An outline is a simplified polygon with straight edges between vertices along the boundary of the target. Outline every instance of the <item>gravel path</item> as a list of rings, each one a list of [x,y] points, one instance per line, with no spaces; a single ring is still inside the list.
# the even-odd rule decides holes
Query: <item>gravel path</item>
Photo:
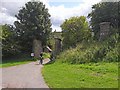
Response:
[[[21,65],[11,67],[5,68],[2,69],[2,87],[5,88],[48,88],[48,87],[45,83],[42,76],[41,71],[41,70],[43,66],[44,65],[38,65],[38,62],[30,62],[32,63]],[[49,60],[50,59],[46,59],[44,63],[47,63]]]

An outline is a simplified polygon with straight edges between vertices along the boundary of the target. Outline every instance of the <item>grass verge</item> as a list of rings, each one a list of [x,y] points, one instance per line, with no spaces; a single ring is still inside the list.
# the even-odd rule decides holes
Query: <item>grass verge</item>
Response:
[[[7,67],[19,65],[28,63],[34,61],[30,58],[17,58],[19,59],[15,58],[17,59],[8,59],[3,61],[1,65],[0,63],[0,68],[5,67]]]
[[[32,58],[27,54],[23,54],[25,55],[18,55],[18,57],[16,57],[8,59],[2,60],[2,63],[0,63],[0,68],[4,67],[8,67],[13,66],[24,64],[34,61],[36,61],[36,60]],[[48,53],[43,53],[43,58],[50,58],[50,54]]]
[[[64,64],[60,63],[57,62],[57,63],[45,65],[42,70],[42,73],[46,82],[50,88],[118,88],[118,63],[104,63],[106,62],[102,63],[103,62],[99,63],[93,63],[85,64],[73,65],[62,63]]]

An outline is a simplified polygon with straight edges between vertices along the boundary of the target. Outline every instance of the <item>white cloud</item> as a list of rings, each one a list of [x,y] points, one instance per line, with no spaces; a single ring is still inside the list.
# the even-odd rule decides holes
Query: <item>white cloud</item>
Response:
[[[17,19],[16,18],[6,14],[7,13],[1,13],[0,11],[0,24],[13,24],[15,20],[16,22]]]
[[[91,6],[96,3],[100,2],[102,0],[91,0],[93,1],[87,0],[82,0],[84,1],[79,0],[75,1],[73,0],[67,1],[69,0],[64,1],[66,0],[55,0],[57,1],[51,0],[37,0],[39,1],[43,1],[43,2],[49,10],[49,12],[51,15],[51,20],[53,25],[52,26],[53,30],[57,29],[55,30],[60,31],[61,29],[60,30],[60,25],[62,24],[64,20],[70,17],[75,16],[80,16],[82,15],[87,16],[87,15],[91,10]],[[0,24],[8,23],[11,24],[9,23],[13,24],[13,22],[17,19],[13,16],[18,13],[19,9],[28,1],[31,1],[29,0],[4,0],[3,2],[2,0],[2,5],[0,7]],[[62,2],[72,2],[72,1],[80,3],[78,2],[83,2],[81,3],[77,6],[75,6],[71,8],[66,7],[63,5],[55,6],[51,6],[50,7],[49,2],[57,2],[55,3],[59,2],[57,3]]]
[[[61,28],[58,26],[52,25],[53,31],[55,31],[55,30],[59,32],[61,31]]]
[[[91,10],[92,5],[93,5],[101,1],[102,0],[92,0],[90,3],[90,0],[84,0],[84,1],[77,6],[76,6],[72,8],[67,8],[63,5],[57,6],[53,6],[49,7],[49,13],[50,13],[52,18],[52,22],[54,26],[54,30],[56,29],[57,30],[59,26],[63,23],[64,20],[69,18],[73,16],[87,16],[89,12],[90,14]],[[58,26],[55,27],[56,24]],[[56,23],[57,21],[57,24]],[[60,28],[59,29],[60,31]]]
[[[0,5],[0,24],[13,24],[15,20],[17,20],[15,17],[16,14],[17,16],[19,9],[20,11],[20,8],[24,6],[26,2],[31,1],[29,0],[2,0],[4,1],[0,1],[1,2]],[[47,3],[48,5],[48,1],[46,0],[38,0],[41,1],[48,6]]]

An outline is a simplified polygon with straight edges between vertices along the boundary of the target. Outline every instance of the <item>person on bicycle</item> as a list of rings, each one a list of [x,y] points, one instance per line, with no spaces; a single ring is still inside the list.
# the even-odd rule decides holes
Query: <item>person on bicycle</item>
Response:
[[[43,62],[43,52],[41,52],[40,55],[40,60],[39,64],[42,64]]]

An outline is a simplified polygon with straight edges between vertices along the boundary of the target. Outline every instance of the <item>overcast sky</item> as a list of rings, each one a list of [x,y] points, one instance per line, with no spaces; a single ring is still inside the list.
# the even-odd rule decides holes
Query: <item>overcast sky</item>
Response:
[[[102,0],[39,0],[37,1],[42,1],[46,6],[49,10],[50,15],[51,15],[52,26],[53,32],[56,28],[57,31],[61,31],[60,25],[62,24],[64,20],[73,16],[80,16],[82,15],[87,16],[91,11],[91,9],[92,5],[93,5],[101,1]],[[14,21],[17,20],[15,17],[16,14],[18,14],[18,12],[20,9],[20,8],[24,6],[26,2],[31,1],[29,0],[4,0],[0,1],[0,24],[13,24]]]

